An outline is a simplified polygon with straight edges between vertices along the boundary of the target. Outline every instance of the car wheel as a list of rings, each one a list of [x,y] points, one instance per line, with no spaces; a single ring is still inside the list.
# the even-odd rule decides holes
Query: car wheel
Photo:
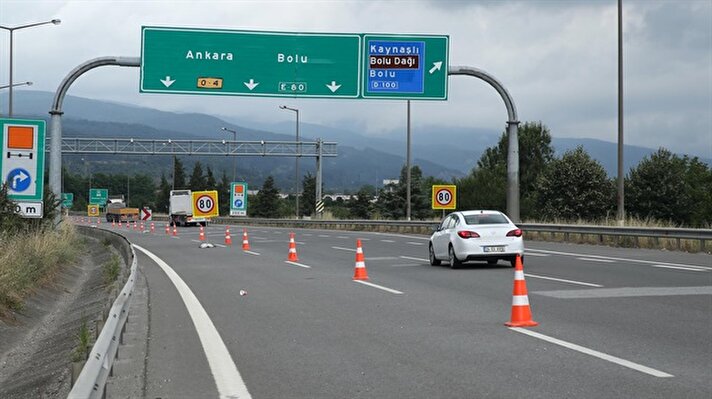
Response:
[[[456,256],[454,250],[454,249],[451,244],[448,249],[450,268],[455,269],[461,265],[462,263]]]
[[[432,244],[430,244],[429,247],[429,257],[430,265],[433,266],[437,266],[441,264],[441,260],[440,260],[435,257],[434,250]]]
[[[487,259],[488,266],[489,265],[496,265],[498,263],[498,259],[494,258],[496,259]]]

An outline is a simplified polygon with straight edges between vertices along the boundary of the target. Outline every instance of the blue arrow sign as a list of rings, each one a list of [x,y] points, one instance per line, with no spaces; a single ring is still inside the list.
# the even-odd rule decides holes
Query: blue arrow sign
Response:
[[[6,179],[7,183],[12,190],[16,192],[20,192],[24,191],[29,188],[32,181],[30,174],[26,169],[20,168],[16,168],[11,170],[8,174]]]
[[[240,199],[236,199],[234,202],[234,207],[237,208],[242,208],[243,206],[243,201]]]

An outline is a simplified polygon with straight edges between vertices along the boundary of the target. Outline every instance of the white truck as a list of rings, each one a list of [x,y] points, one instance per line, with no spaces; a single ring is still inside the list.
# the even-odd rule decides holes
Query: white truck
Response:
[[[170,190],[169,207],[169,218],[171,224],[182,226],[194,225],[199,224],[203,226],[207,224],[208,219],[203,217],[193,217],[192,204],[192,196],[190,190]]]

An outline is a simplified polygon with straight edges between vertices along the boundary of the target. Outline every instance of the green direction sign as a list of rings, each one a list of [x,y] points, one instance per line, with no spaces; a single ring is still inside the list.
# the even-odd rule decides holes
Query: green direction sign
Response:
[[[89,204],[92,205],[97,205],[104,206],[108,199],[108,189],[90,189],[90,193]]]
[[[247,216],[247,189],[248,185],[244,182],[231,182],[230,207],[230,216]]]
[[[434,99],[447,100],[448,66],[448,36],[416,35],[409,36],[393,35],[373,35],[365,34],[363,38],[363,63],[362,96],[366,98],[409,99]]]
[[[61,196],[62,202],[62,206],[65,208],[70,208],[73,206],[73,202],[74,194],[72,193],[62,193]]]
[[[37,202],[43,200],[45,147],[45,122],[42,120],[0,119],[0,185],[7,184],[8,198],[12,200]]]
[[[357,98],[359,94],[361,36],[357,34],[326,34],[237,31],[233,30],[150,27],[142,27],[140,92],[155,93],[206,94],[258,96],[319,97]]]

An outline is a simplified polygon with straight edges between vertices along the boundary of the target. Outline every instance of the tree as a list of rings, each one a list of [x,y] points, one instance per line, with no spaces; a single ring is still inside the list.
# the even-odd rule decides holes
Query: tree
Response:
[[[229,214],[230,204],[230,190],[231,188],[230,181],[226,174],[224,170],[220,181],[217,185],[218,197],[219,207],[219,211],[221,215],[225,215]]]
[[[358,219],[370,219],[372,211],[372,203],[371,205],[372,196],[369,189],[364,185],[356,194],[356,195],[349,200],[347,204],[350,213],[350,217]]]
[[[180,159],[174,156],[173,184],[174,189],[187,189],[186,182],[186,176],[184,167]]]
[[[614,187],[612,182],[608,179],[605,169],[596,161],[580,146],[574,150],[566,152],[561,159],[552,161],[538,180],[539,192],[537,205],[540,210],[540,215],[548,219],[559,218],[567,220],[574,220],[578,219],[593,220],[604,217],[613,209]]]
[[[210,166],[207,167],[205,188],[209,190],[213,190],[216,189],[217,183],[212,170]]]
[[[188,184],[191,190],[196,191],[204,190],[206,186],[205,176],[204,178],[201,162],[196,161]]]
[[[315,204],[316,196],[315,198],[316,186],[316,177],[312,176],[309,171],[304,177],[302,183],[302,194],[300,204],[300,214],[302,215],[309,216],[315,213],[316,203]]]
[[[383,188],[379,194],[379,199],[376,208],[382,217],[390,219],[402,219],[406,217],[407,211],[407,168],[404,166],[401,170],[400,179],[398,183],[389,185]],[[411,167],[411,217],[415,219],[421,219],[428,217],[432,214],[430,204],[430,187],[424,187],[424,182],[421,169],[418,165]]]
[[[158,195],[156,199],[156,210],[159,212],[168,213],[169,209],[169,200],[171,188],[170,184],[167,180],[164,173],[162,173],[160,182]]]
[[[497,146],[486,149],[471,174],[457,182],[459,194],[458,199],[458,209],[487,209],[506,210],[508,135],[506,130],[501,136]],[[522,218],[534,216],[537,191],[537,179],[542,174],[546,167],[554,158],[554,150],[551,144],[551,135],[549,130],[543,123],[539,122],[527,122],[518,129],[519,153],[519,186],[521,195],[520,206],[520,214]]]
[[[251,210],[250,215],[256,217],[275,217],[280,216],[279,192],[274,183],[274,179],[271,175],[266,178],[261,190],[257,194],[255,203]]]
[[[651,218],[661,220],[668,220],[683,224],[690,225],[704,226],[712,220],[712,209],[710,198],[712,190],[712,171],[696,158],[680,157],[661,147],[657,152],[643,159],[636,168],[631,169],[625,190],[626,198],[626,207],[629,213],[641,218]]]

